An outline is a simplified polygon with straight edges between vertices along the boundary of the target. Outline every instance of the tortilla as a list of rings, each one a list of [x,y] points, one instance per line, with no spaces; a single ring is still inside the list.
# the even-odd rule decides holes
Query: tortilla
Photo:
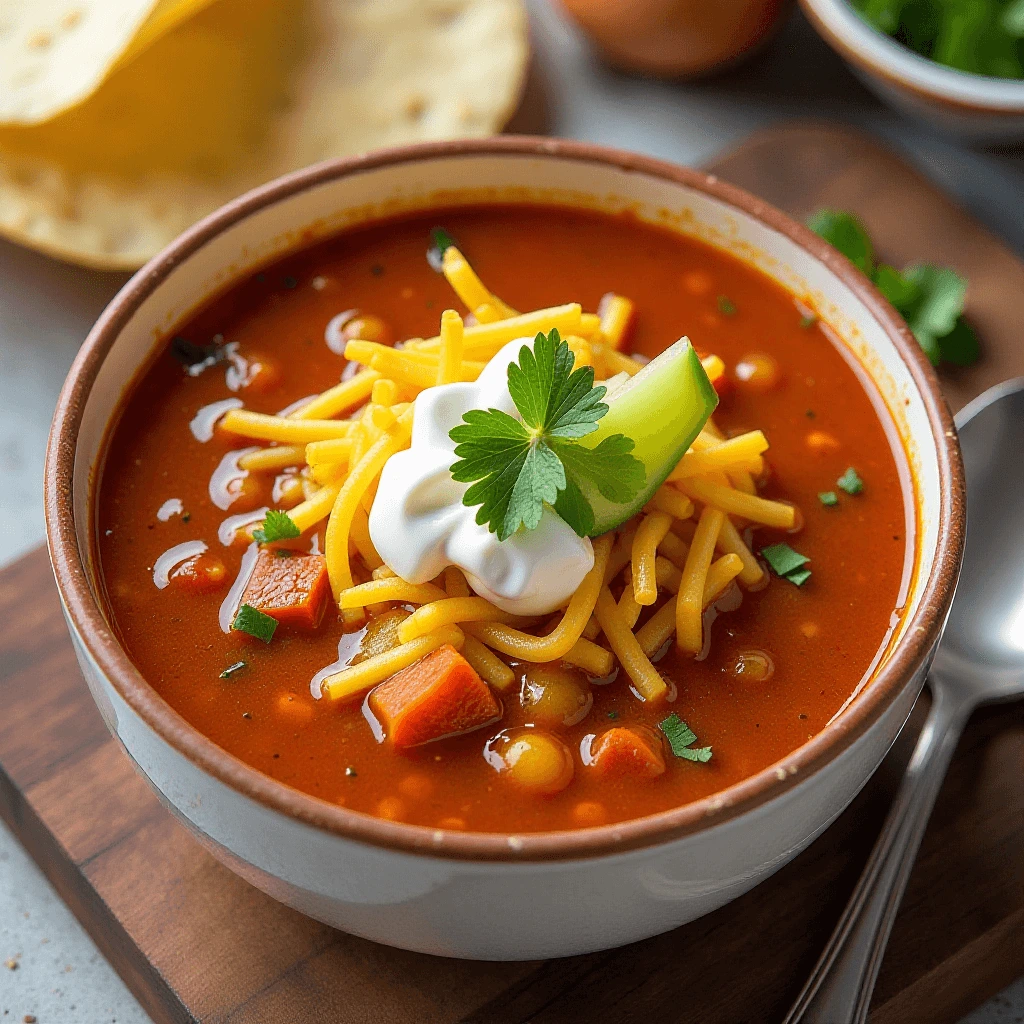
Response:
[[[134,59],[163,34],[210,2],[210,0],[7,0],[0,10],[0,123],[38,124],[83,100],[94,91],[113,68]]]
[[[526,18],[519,0],[218,0],[151,43],[139,57],[115,69],[96,92],[78,105],[39,125],[0,127],[0,234],[58,257],[99,269],[135,269],[189,225],[236,195],[281,174],[316,161],[414,141],[490,134],[501,129],[518,104],[528,57]]]

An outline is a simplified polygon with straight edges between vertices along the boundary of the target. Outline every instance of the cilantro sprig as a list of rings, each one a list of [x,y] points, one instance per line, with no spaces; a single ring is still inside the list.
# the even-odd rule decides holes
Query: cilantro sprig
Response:
[[[811,229],[836,248],[868,276],[902,316],[929,359],[936,366],[943,362],[964,367],[976,362],[981,355],[977,335],[963,317],[967,280],[950,268],[924,264],[909,265],[902,272],[891,266],[877,262],[872,243],[862,222],[850,212],[822,209],[812,216],[807,224]]]
[[[700,763],[707,763],[712,758],[712,747],[694,747],[693,744],[697,742],[697,736],[692,730],[676,713],[673,713],[659,723],[659,727],[666,737],[673,754],[677,757]]]
[[[254,540],[261,545],[281,540],[298,538],[301,534],[298,527],[287,513],[279,510],[268,510],[260,528],[254,530],[252,535]]]
[[[594,370],[589,366],[574,368],[574,355],[555,329],[547,335],[537,334],[532,352],[525,344],[508,368],[508,390],[521,419],[496,409],[466,411],[463,422],[450,431],[457,458],[451,469],[454,480],[471,484],[462,500],[467,507],[480,506],[475,520],[504,541],[522,527],[529,530],[538,526],[545,506],[552,506],[579,536],[588,536],[594,529],[594,512],[583,490],[590,485],[609,501],[627,502],[637,495],[645,482],[644,465],[631,454],[635,442],[621,433],[608,436],[592,449],[579,444],[580,439],[593,432],[609,407],[601,401],[607,390],[594,384]]]

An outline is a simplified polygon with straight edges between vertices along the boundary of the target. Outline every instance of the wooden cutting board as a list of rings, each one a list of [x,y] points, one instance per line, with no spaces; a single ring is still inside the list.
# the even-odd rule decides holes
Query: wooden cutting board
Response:
[[[476,964],[398,951],[335,932],[272,901],[215,862],[163,808],[104,728],[76,667],[44,551],[39,549],[0,574],[0,811],[156,1022],[450,1024],[536,1024],[599,1020],[604,1024],[646,1021],[728,1024],[778,1021],[813,965],[866,859],[923,716],[920,707],[884,765],[842,818],[804,854],[750,894],[698,922],[625,949],[547,963]],[[1011,705],[976,714],[964,736],[931,822],[882,966],[872,1014],[873,1024],[943,1024],[956,1020],[1024,972],[1024,711]],[[801,217],[822,204],[851,209],[863,215],[884,257],[897,265],[916,258],[951,264],[970,277],[970,313],[986,345],[983,363],[944,382],[955,408],[990,384],[1024,371],[1024,264],[898,158],[865,137],[837,127],[800,125],[761,133],[718,162],[714,171]]]

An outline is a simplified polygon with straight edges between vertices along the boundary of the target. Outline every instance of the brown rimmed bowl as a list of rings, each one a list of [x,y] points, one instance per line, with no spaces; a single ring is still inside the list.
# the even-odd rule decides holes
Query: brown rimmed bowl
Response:
[[[595,146],[542,139],[508,137],[407,147],[314,166],[271,183],[232,202],[182,235],[127,283],[93,328],[70,372],[53,421],[46,466],[46,516],[51,559],[80,665],[105,721],[164,802],[218,858],[271,895],[333,926],[389,944],[443,955],[487,959],[530,959],[579,953],[641,939],[702,916],[751,888],[796,855],[837,817],[875,770],[907,717],[921,688],[953,595],[965,534],[963,476],[953,423],[931,368],[900,319],[864,276],[808,230],[753,196],[699,172]],[[377,819],[296,791],[248,767],[199,733],[165,703],[131,663],[108,619],[94,557],[94,490],[104,442],[126,388],[175,326],[227,284],[295,247],[384,214],[487,201],[556,203],[612,211],[628,208],[641,217],[732,252],[781,283],[821,316],[871,394],[902,461],[913,556],[906,575],[904,611],[855,695],[821,732],[782,761],[708,799],[628,822],[589,829],[521,835],[449,832]]]

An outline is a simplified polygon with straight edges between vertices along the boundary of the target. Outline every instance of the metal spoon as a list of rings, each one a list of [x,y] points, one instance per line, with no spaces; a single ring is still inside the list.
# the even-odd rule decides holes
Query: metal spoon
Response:
[[[1024,382],[1022,378],[993,387],[962,410],[957,419],[966,472],[969,511],[965,559],[953,606],[928,678],[933,703],[889,816],[856,888],[826,948],[783,1024],[864,1024],[884,950],[926,826],[959,737],[971,713],[982,704],[1024,697],[1024,466]]]

